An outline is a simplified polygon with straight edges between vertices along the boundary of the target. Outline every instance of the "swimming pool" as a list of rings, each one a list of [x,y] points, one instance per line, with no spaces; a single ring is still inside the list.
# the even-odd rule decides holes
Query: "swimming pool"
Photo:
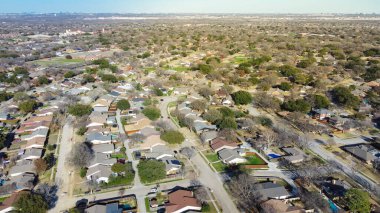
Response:
[[[333,203],[329,198],[328,200],[330,208],[333,213],[338,213],[339,211],[338,207],[334,204],[336,203]]]
[[[277,154],[271,153],[267,155],[268,157],[274,159],[279,158],[282,156]]]

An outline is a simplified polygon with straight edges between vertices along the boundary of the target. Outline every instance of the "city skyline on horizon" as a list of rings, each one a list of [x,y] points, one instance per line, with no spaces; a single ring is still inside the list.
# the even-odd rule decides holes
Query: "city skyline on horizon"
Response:
[[[351,0],[333,0],[335,1],[323,0],[318,1],[312,0],[268,0],[264,2],[257,0],[200,0],[141,0],[137,1],[131,0],[111,0],[107,1],[97,0],[85,0],[79,1],[69,0],[63,1],[35,0],[31,1],[27,0],[16,0],[8,1],[3,2],[0,9],[0,13],[94,13],[149,14],[155,13],[172,14],[192,13],[197,14],[225,13],[234,14],[335,14],[369,14],[380,14],[380,4],[378,0],[365,0],[361,1]]]

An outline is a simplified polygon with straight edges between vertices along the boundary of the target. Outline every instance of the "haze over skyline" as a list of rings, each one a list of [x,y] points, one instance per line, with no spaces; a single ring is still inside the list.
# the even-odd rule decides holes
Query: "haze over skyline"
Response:
[[[64,0],[3,0],[0,9],[0,13],[21,13],[25,12],[46,13],[70,12],[99,13],[380,13],[380,1],[378,0],[291,0],[198,0]]]

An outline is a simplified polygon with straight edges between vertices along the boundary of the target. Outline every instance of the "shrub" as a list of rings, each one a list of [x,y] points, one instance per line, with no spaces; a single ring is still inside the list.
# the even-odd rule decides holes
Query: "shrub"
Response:
[[[235,104],[240,105],[245,105],[251,103],[253,99],[251,94],[249,92],[245,91],[238,91],[236,92],[231,95],[235,103]]]

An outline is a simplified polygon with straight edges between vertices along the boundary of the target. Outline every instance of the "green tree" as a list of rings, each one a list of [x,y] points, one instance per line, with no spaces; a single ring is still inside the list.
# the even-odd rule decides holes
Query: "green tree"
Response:
[[[220,128],[225,129],[237,129],[237,124],[235,120],[235,118],[231,117],[225,117],[221,122],[219,125]]]
[[[5,132],[0,132],[0,150],[4,148],[6,144],[7,134],[3,133]]]
[[[299,112],[307,113],[310,112],[311,108],[311,105],[306,101],[302,99],[297,99],[299,100],[290,100],[286,102],[283,103],[281,107],[285,110],[292,112],[296,111]]]
[[[85,83],[92,83],[96,81],[96,80],[92,75],[88,74],[87,74],[83,76],[83,79]]]
[[[290,83],[286,82],[282,82],[279,86],[278,88],[284,91],[289,91],[292,87],[292,85]]]
[[[369,213],[370,211],[370,198],[367,192],[364,191],[364,190],[352,188],[353,189],[349,189],[345,194],[344,198],[348,207],[350,211],[350,212],[357,213]]]
[[[19,108],[22,112],[26,113],[33,112],[38,105],[36,101],[32,100],[28,100],[30,101],[25,101],[19,104]]]
[[[185,139],[182,133],[179,132],[174,130],[168,130],[170,131],[166,131],[162,134],[161,134],[160,138],[165,141],[169,143],[170,144],[181,144]]]
[[[120,174],[126,171],[127,171],[128,168],[126,167],[129,165],[121,163],[120,163],[116,163],[112,165],[111,168],[112,171],[118,174]]]
[[[210,74],[213,70],[212,66],[207,64],[200,64],[199,67],[200,72],[204,74]]]
[[[164,94],[162,90],[158,88],[154,88],[153,90],[155,94],[155,95],[159,96],[163,96]]]
[[[117,103],[117,108],[121,110],[125,110],[130,109],[131,106],[130,105],[129,101],[125,99],[121,99],[123,100],[119,100]]]
[[[234,117],[235,113],[234,115],[234,111],[227,107],[222,107],[218,109],[219,111],[223,116],[224,117]]]
[[[165,164],[166,163],[152,159],[150,160],[140,160],[138,166],[137,164],[138,172],[140,178],[143,183],[150,183],[158,181],[162,179],[166,178],[166,173]]]
[[[82,136],[86,133],[87,129],[85,126],[80,127],[77,131],[76,134]]]
[[[30,99],[29,95],[25,94],[27,93],[22,92],[18,92],[14,94],[13,100],[18,101],[23,101],[28,100]]]
[[[223,114],[218,110],[214,109],[211,109],[209,110],[203,114],[203,118],[211,123],[215,124],[217,121],[222,119],[223,118]]]
[[[83,178],[87,175],[87,168],[83,167],[80,169],[80,177]]]
[[[142,110],[142,113],[151,120],[153,120],[153,121],[158,119],[161,115],[160,109],[156,108],[157,107],[149,106],[151,107],[146,107],[146,108]]]
[[[5,92],[0,92],[0,102],[6,101],[12,98],[13,96],[13,94]]]
[[[92,110],[92,107],[90,105],[76,104],[75,105],[69,106],[68,109],[68,113],[77,117],[81,117],[82,116],[91,114]]]
[[[235,103],[235,104],[240,105],[245,105],[251,103],[253,100],[252,96],[249,92],[245,91],[238,91],[233,93],[231,94],[233,95],[231,95]]]
[[[316,108],[320,108],[318,109],[324,108],[328,108],[330,104],[330,103],[329,99],[325,96],[323,95],[315,94],[311,96],[311,102],[313,107]]]
[[[107,82],[116,83],[118,81],[116,76],[115,76],[111,74],[104,74],[101,76],[101,80]]]
[[[64,78],[71,78],[75,76],[75,73],[73,71],[69,71],[64,74]]]
[[[48,208],[48,205],[46,201],[41,195],[34,193],[29,193],[25,194],[22,194],[13,205],[13,206],[16,210],[20,212],[39,213],[43,213],[47,212]]]
[[[333,100],[336,103],[340,105],[348,107],[356,108],[358,107],[360,103],[360,99],[351,93],[350,89],[346,87],[342,86],[337,86],[330,92],[332,92]]]
[[[44,76],[40,76],[38,79],[38,84],[40,85],[44,85],[49,84],[49,79],[48,79]]]

